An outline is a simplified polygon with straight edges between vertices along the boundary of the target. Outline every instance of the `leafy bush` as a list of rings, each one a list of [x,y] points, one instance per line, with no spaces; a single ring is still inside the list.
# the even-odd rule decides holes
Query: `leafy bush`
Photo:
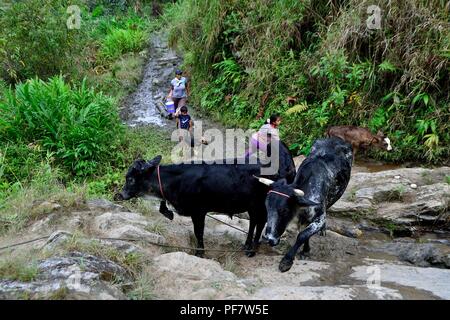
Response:
[[[122,29],[114,29],[107,35],[102,44],[100,52],[100,56],[109,60],[114,60],[124,53],[140,51],[145,43],[145,38],[146,34],[142,30]]]
[[[110,62],[115,60],[125,53],[136,52],[140,51],[146,46],[147,40],[147,36],[151,23],[146,19],[137,15],[137,14],[130,10],[127,15],[105,19],[101,19],[97,27],[94,31],[94,35],[97,35],[100,46],[99,53],[100,62]]]
[[[27,81],[16,86],[15,90],[7,90],[4,101],[0,101],[0,139],[5,143],[9,142],[31,144],[38,150],[53,152],[56,163],[61,165],[69,172],[76,175],[91,175],[101,162],[108,163],[114,155],[123,133],[123,129],[119,119],[115,101],[111,98],[86,87],[85,82],[73,87],[65,83],[62,77],[54,77],[47,82],[37,79]]]
[[[12,1],[0,16],[0,77],[14,83],[29,78],[37,76],[44,79],[56,74],[69,72],[73,66],[83,46],[84,28],[69,30],[66,25],[69,15],[66,11],[70,5],[82,5],[80,0],[29,0],[25,1]]]

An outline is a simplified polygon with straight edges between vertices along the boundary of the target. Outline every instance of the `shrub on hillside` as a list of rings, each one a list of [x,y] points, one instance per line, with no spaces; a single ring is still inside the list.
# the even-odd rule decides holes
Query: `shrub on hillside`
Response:
[[[76,61],[83,43],[83,28],[78,29],[68,29],[66,23],[70,16],[67,12],[67,8],[71,5],[81,4],[82,0],[29,0],[25,1],[14,1],[4,8],[0,18],[0,76],[12,83],[18,82],[25,79],[37,76],[44,79],[56,74],[69,72]]]
[[[116,59],[125,53],[132,52],[136,52],[142,50],[145,43],[145,39],[146,35],[144,31],[140,30],[126,29],[116,28],[118,29],[112,29],[102,42],[100,52],[100,56],[105,59],[110,61]]]
[[[120,122],[115,101],[111,98],[86,87],[84,80],[79,86],[70,87],[61,77],[54,77],[47,82],[37,79],[18,84],[15,89],[7,89],[4,97],[0,102],[0,143],[20,143],[29,144],[35,149],[52,152],[56,163],[61,165],[69,172],[76,175],[84,176],[94,173],[101,163],[108,163],[115,154],[123,133],[123,128]],[[18,171],[21,166],[17,166]]]

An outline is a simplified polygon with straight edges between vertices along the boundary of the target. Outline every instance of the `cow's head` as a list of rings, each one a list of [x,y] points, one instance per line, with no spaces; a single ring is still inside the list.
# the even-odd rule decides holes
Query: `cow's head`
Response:
[[[296,189],[293,185],[287,184],[286,179],[282,179],[276,182],[263,178],[257,178],[262,183],[270,186],[271,188],[267,195],[265,203],[268,215],[267,220],[267,225],[265,234],[263,238],[268,241],[271,246],[275,246],[279,244],[281,236],[285,231],[287,226],[294,216],[297,210],[303,208],[310,206],[317,205],[316,203],[309,200],[304,197],[304,193],[301,189]]]
[[[127,200],[134,197],[142,195],[149,190],[149,179],[148,179],[150,175],[160,163],[162,157],[159,155],[153,159],[146,162],[145,160],[136,160],[133,164],[129,169],[126,175],[126,181],[122,191],[114,196],[114,200]]]
[[[375,142],[374,144],[381,149],[385,150],[390,151],[393,149],[391,145],[390,139],[384,134],[380,131],[379,130],[377,134],[375,137]]]

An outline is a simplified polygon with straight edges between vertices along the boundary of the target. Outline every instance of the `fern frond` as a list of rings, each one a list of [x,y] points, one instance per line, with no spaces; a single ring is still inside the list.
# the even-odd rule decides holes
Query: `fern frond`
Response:
[[[303,112],[308,109],[308,105],[307,102],[301,102],[301,103],[296,105],[292,107],[287,110],[286,110],[285,114],[288,115],[295,113],[298,113]]]

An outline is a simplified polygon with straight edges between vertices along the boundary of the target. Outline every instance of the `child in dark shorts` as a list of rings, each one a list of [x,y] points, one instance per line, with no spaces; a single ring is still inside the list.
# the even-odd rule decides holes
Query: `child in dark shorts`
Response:
[[[180,114],[177,117],[177,128],[180,129],[184,129],[190,131],[191,131],[192,125],[192,120],[189,114],[188,115],[188,110],[186,106],[182,106],[180,110]]]
[[[188,110],[186,106],[182,106],[180,109],[180,113],[177,116],[176,124],[178,129],[180,130],[179,135],[179,141],[183,140],[183,138],[187,135],[181,130],[186,130],[190,133],[191,133],[191,147],[193,147],[194,139],[192,138],[194,138],[191,132],[192,131],[192,120],[189,114],[188,115]]]

